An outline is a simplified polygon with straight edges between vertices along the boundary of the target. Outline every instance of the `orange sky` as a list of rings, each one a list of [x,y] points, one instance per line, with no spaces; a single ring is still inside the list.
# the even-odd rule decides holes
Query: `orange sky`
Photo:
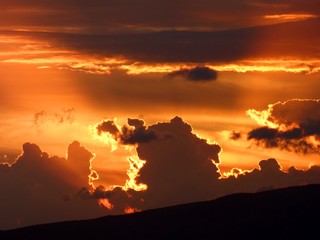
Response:
[[[150,200],[152,193],[152,181],[143,175],[148,167],[136,166],[127,158],[139,159],[143,154],[136,148],[145,149],[143,143],[138,141],[131,145],[123,142],[121,129],[118,137],[98,135],[96,127],[104,120],[115,121],[119,129],[128,123],[127,118],[144,120],[145,128],[129,125],[134,137],[135,128],[147,133],[149,128],[159,130],[158,122],[168,122],[176,116],[192,127],[192,132],[199,138],[206,139],[208,145],[218,144],[222,149],[216,166],[222,176],[236,167],[246,171],[258,168],[261,160],[275,158],[285,173],[290,166],[307,171],[311,166],[320,164],[319,151],[319,90],[320,86],[319,31],[319,1],[313,0],[304,5],[301,1],[264,1],[260,0],[224,1],[158,1],[153,4],[144,0],[134,5],[130,2],[93,1],[89,3],[73,1],[31,1],[12,0],[1,3],[3,10],[0,19],[0,101],[1,108],[0,131],[0,163],[13,163],[21,153],[22,145],[27,142],[34,143],[51,156],[65,157],[69,144],[76,140],[95,156],[91,163],[91,169],[98,173],[100,179],[93,181],[94,187],[101,185],[112,192],[120,185],[126,190],[137,187],[140,172],[143,180],[150,180]],[[101,197],[100,203],[115,205],[115,200]],[[158,206],[180,203],[178,198],[172,202],[163,199]],[[247,113],[248,109],[255,110],[256,115]],[[233,139],[229,138],[233,132],[239,134]],[[38,222],[26,220],[25,225]],[[156,147],[150,144],[150,150],[155,151]],[[306,99],[302,105],[297,99]],[[293,111],[305,117],[298,118]],[[110,141],[117,147],[113,150]],[[126,212],[132,209],[125,205]],[[264,127],[270,127],[263,133]]]

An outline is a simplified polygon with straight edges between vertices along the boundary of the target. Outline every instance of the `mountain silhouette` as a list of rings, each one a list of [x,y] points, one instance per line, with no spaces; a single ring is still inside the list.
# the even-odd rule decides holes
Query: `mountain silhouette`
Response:
[[[271,239],[308,238],[319,236],[318,224],[320,211],[320,184],[309,185],[285,188],[254,193],[240,193],[227,196],[211,201],[193,203],[145,211],[126,215],[110,216],[89,220],[75,221],[38,225],[0,232],[0,239],[8,240],[13,239],[43,240],[60,239],[166,239]]]

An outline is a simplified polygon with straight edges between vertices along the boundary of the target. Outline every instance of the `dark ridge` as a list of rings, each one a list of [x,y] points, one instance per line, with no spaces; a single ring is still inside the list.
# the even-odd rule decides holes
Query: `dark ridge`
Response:
[[[160,239],[277,239],[301,238],[306,239],[319,235],[318,224],[320,209],[320,184],[286,188],[255,193],[244,193],[234,194],[211,201],[194,203],[141,212],[128,215],[108,216],[91,220],[76,221],[39,225],[5,231],[0,231],[0,239],[8,240],[13,239],[47,240],[56,239]]]

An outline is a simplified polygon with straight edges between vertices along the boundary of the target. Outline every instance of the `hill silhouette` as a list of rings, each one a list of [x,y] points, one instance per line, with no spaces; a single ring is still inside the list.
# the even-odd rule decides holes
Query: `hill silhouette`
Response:
[[[74,221],[39,225],[0,232],[0,239],[30,239],[34,240],[69,239],[173,239],[254,239],[306,238],[319,235],[318,225],[320,210],[320,184],[285,188],[254,193],[242,193],[226,196],[212,201],[193,203],[151,210],[127,215],[109,216],[90,220]]]

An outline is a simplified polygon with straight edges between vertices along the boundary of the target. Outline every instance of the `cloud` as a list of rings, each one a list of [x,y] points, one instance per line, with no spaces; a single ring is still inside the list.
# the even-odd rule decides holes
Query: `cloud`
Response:
[[[144,121],[137,119],[130,119],[129,117],[128,121],[129,127],[127,126],[123,126],[120,131],[116,125],[113,120],[108,120],[101,123],[97,125],[96,130],[97,128],[97,133],[100,135],[104,132],[110,133],[115,139],[123,144],[134,144],[151,141],[157,138],[156,134],[152,131],[151,131],[144,126]],[[132,127],[134,128],[129,128]]]
[[[139,159],[145,161],[143,165],[137,169],[134,179],[137,184],[144,184],[148,187],[140,191],[131,188],[119,187],[107,190],[103,187],[98,188],[93,192],[84,190],[82,193],[84,197],[103,199],[111,212],[117,214],[123,212],[127,209],[143,210],[148,209],[196,201],[201,201],[216,198],[225,195],[238,192],[254,192],[268,189],[312,183],[320,183],[320,177],[315,174],[320,168],[316,165],[307,170],[296,170],[293,166],[287,172],[283,171],[276,159],[269,159],[260,161],[258,168],[251,170],[234,169],[228,174],[221,176],[219,169],[221,147],[217,144],[209,142],[192,133],[192,127],[186,123],[179,117],[175,117],[168,122],[157,123],[153,125],[146,127],[148,131],[153,131],[158,137],[148,142],[137,142],[136,149]],[[144,126],[143,120],[130,120],[130,125],[134,125],[138,128]],[[239,136],[236,132],[234,136]],[[121,141],[120,144],[126,144]]]
[[[295,99],[284,102],[279,102],[274,104],[270,104],[268,110],[261,111],[251,110],[247,111],[249,115],[260,124],[265,126],[251,130],[247,135],[248,140],[255,140],[255,144],[268,148],[274,148],[276,147],[290,151],[305,153],[306,154],[313,153],[320,154],[320,99]]]
[[[228,175],[221,175],[219,165],[223,160],[222,150],[220,146],[196,135],[191,126],[178,116],[167,122],[159,122],[152,125],[146,126],[143,120],[129,118],[127,127],[131,141],[123,141],[122,137],[124,133],[123,128],[119,128],[113,120],[107,120],[97,125],[96,131],[101,134],[110,133],[120,144],[125,145],[134,143],[137,155],[131,159],[130,167],[127,172],[129,178],[124,186],[99,186],[93,187],[94,179],[99,174],[92,169],[93,154],[76,141],[72,142],[68,147],[67,158],[51,156],[44,152],[35,144],[27,143],[23,144],[23,151],[14,164],[0,164],[0,209],[1,213],[0,228],[9,228],[47,222],[97,217],[106,214],[114,214],[127,213],[149,209],[191,202],[208,200],[236,192],[254,192],[274,188],[313,183],[320,183],[320,166],[312,166],[306,170],[301,170],[291,167],[286,171],[282,170],[281,165],[273,158],[260,161],[256,169],[249,170],[233,169]],[[142,132],[142,139],[146,139],[144,134],[153,133],[155,137],[146,141],[142,141],[137,129]],[[135,188],[143,183],[147,187]],[[128,180],[135,183],[128,184]]]
[[[0,222],[0,229],[10,228],[23,226],[40,223],[77,219],[91,218],[95,216],[102,216],[105,212],[104,208],[101,208],[96,201],[87,200],[89,201],[80,200],[75,198],[76,193],[83,187],[90,189],[89,180],[89,176],[93,173],[90,167],[90,162],[93,158],[93,154],[80,145],[80,143],[75,141],[69,145],[68,150],[67,159],[49,155],[41,150],[36,144],[26,143],[23,146],[23,152],[12,165],[4,164],[0,164],[0,195],[1,193],[0,206],[1,215]]]
[[[146,162],[140,170],[136,179],[138,183],[145,183],[148,187],[144,197],[145,203],[151,207],[195,201],[200,196],[208,196],[213,192],[214,186],[220,176],[217,165],[216,164],[220,163],[219,154],[222,148],[217,144],[212,144],[192,133],[192,128],[179,117],[175,117],[167,123],[158,123],[147,128],[155,132],[163,140],[153,141],[138,145],[137,152],[140,159]]]
[[[57,113],[49,113],[43,110],[34,114],[33,123],[35,126],[39,127],[44,124],[48,122],[52,122],[58,124],[62,124],[68,122],[66,123],[72,124],[74,121],[74,114],[75,110],[74,108],[71,108],[67,109],[63,109],[61,112]]]
[[[241,137],[242,139],[242,133],[241,132],[233,131],[232,131],[229,136],[230,139],[235,140],[235,141],[240,139]]]
[[[120,132],[118,128],[115,124],[113,120],[106,120],[108,121],[104,121],[97,126],[97,131],[98,135],[100,135],[104,132],[107,132],[115,136],[117,136]]]
[[[313,14],[317,15],[320,12],[318,0],[309,0],[308,4],[304,4],[299,1],[291,1],[287,0],[274,2],[244,0],[239,1],[233,0],[227,0],[223,2],[217,1],[211,1],[179,0],[173,1],[165,0],[152,2],[145,0],[140,0],[135,4],[128,0],[124,0],[119,2],[94,0],[90,2],[71,0],[67,3],[60,1],[53,3],[49,1],[35,1],[27,3],[21,0],[16,1],[3,3],[3,12],[2,19],[3,25],[13,26],[45,28],[56,28],[60,30],[69,31],[95,32],[104,30],[109,32],[118,30],[119,28],[121,32],[136,29],[140,31],[144,31],[176,29],[197,29],[223,29],[238,28],[250,25],[254,23],[259,25],[266,23],[262,16],[269,15],[296,13]]]
[[[216,80],[217,78],[218,73],[214,70],[208,67],[194,67],[196,68],[188,69],[184,69],[172,72],[167,75],[170,77],[182,77],[186,79],[187,80],[197,82],[207,81]]]
[[[92,63],[92,56],[96,57],[95,64],[87,67],[92,69],[93,72],[100,68],[102,72],[125,65],[129,65],[138,62],[146,64],[149,63],[168,64],[179,63],[205,65],[209,65],[224,64],[237,61],[255,59],[281,59],[285,58],[294,59],[305,59],[307,55],[309,59],[316,59],[316,47],[320,37],[319,32],[309,31],[308,29],[318,28],[320,24],[319,18],[304,21],[284,23],[276,25],[237,29],[229,29],[222,31],[178,31],[174,30],[150,32],[126,33],[128,34],[100,33],[90,32],[90,34],[84,34],[76,32],[68,33],[58,33],[53,31],[44,33],[15,31],[11,32],[4,32],[5,35],[17,35],[21,37],[36,39],[42,42],[50,42],[52,47],[49,50],[66,49],[70,51],[60,57],[65,60],[68,55],[69,60],[78,56],[87,56],[88,62]],[[283,63],[284,68],[288,68],[293,67],[298,68],[301,63],[293,62],[291,63]],[[117,64],[110,62],[103,62],[102,59],[123,59]],[[78,65],[79,70],[86,67],[82,60]],[[306,66],[300,66],[302,69],[312,72],[312,66],[310,69]],[[308,48],[304,47],[309,42]],[[62,60],[61,64],[66,65]],[[48,51],[48,47],[43,48]],[[75,65],[73,69],[78,68]],[[294,38],[294,42],[290,41]]]

